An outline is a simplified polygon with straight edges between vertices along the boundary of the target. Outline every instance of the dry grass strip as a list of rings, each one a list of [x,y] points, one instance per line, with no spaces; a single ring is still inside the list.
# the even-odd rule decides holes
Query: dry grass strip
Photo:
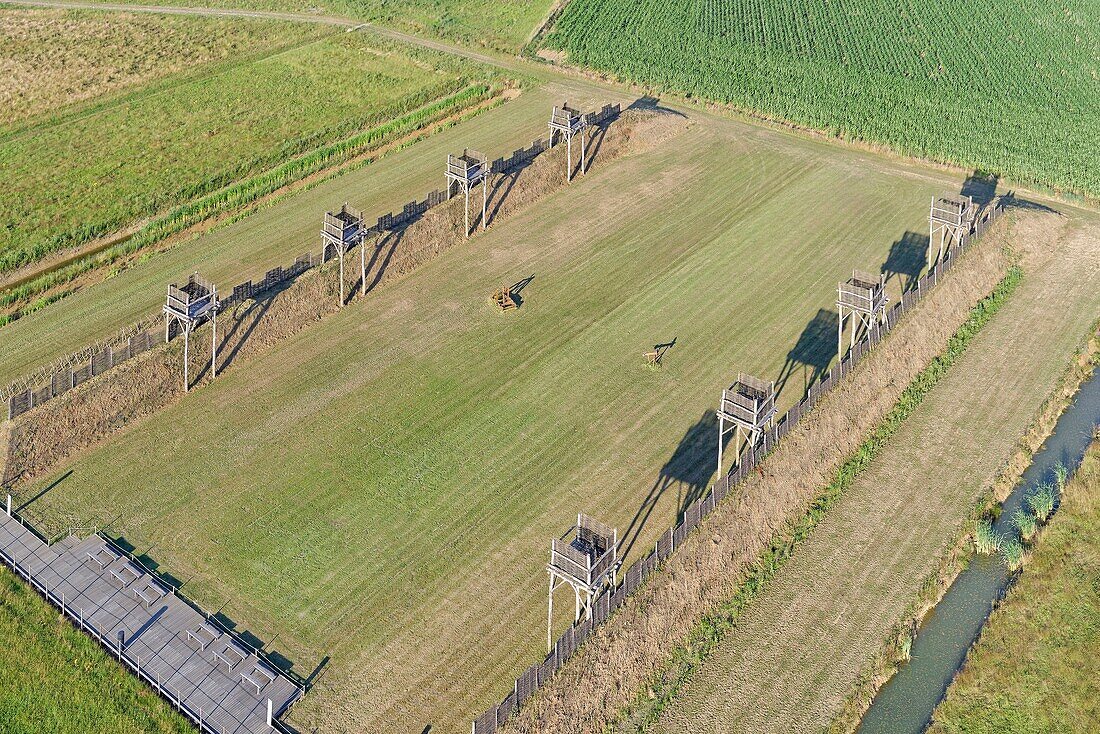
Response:
[[[164,408],[182,398],[182,340],[178,340],[142,354],[9,422],[2,478],[9,486],[22,485],[51,471],[67,458],[142,418]],[[339,310],[339,276],[336,264],[332,262],[223,314],[218,323],[219,348],[218,369],[234,368],[241,360],[266,351],[315,322]],[[461,196],[432,210],[405,228],[385,235],[378,243],[368,243],[367,292],[400,278],[463,242],[464,201]],[[566,185],[564,145],[535,158],[529,165],[497,178],[488,202],[489,226],[520,211]],[[603,130],[596,130],[591,144],[590,169],[631,153],[643,152],[686,125],[682,118],[653,111],[628,110]],[[209,380],[210,328],[207,324],[193,333],[189,359],[193,386]],[[360,293],[359,252],[354,250],[345,255],[345,293]]]
[[[849,379],[829,394],[764,463],[760,472],[742,484],[677,551],[658,574],[628,600],[608,622],[593,632],[579,651],[504,730],[511,732],[552,732],[595,731],[616,720],[620,712],[664,670],[672,652],[686,640],[699,620],[735,594],[747,570],[793,517],[803,513],[847,457],[883,419],[909,383],[944,348],[953,332],[967,319],[971,308],[997,285],[1012,264],[1005,242],[1008,229],[1003,221],[966,254],[942,282],[859,367]]]

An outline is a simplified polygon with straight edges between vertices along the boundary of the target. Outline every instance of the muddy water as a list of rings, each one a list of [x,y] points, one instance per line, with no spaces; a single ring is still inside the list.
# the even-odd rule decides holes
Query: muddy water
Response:
[[[1010,576],[1005,567],[996,557],[976,556],[954,582],[938,605],[926,616],[912,645],[911,658],[880,691],[864,716],[858,731],[862,734],[918,734],[928,727],[935,709],[964,660],[969,648],[976,639],[994,604],[1004,593]],[[1010,516],[1023,505],[1026,492],[1037,484],[1054,480],[1053,469],[1060,462],[1073,472],[1080,463],[1100,418],[1100,367],[1079,390],[1074,403],[1060,417],[1051,436],[1033,458],[1032,463],[1003,505],[1003,510],[994,527],[1000,535],[1015,531]]]

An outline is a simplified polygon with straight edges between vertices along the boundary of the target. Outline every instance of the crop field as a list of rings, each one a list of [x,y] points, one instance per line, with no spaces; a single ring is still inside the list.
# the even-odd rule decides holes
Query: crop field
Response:
[[[56,251],[114,231],[315,148],[390,119],[490,76],[491,72],[437,53],[402,47],[361,33],[327,32],[323,37],[316,26],[286,26],[282,31],[293,41],[288,48],[257,58],[242,57],[238,63],[220,66],[212,73],[127,96],[109,104],[0,139],[0,159],[10,162],[0,170],[0,217],[8,224],[0,234],[0,272],[12,270]]]
[[[935,715],[930,731],[936,734],[982,734],[1009,731],[1054,732],[1091,732],[1100,718],[1100,671],[1095,651],[1100,647],[1100,601],[1097,587],[1100,582],[1100,443],[1094,443],[1075,478],[1068,485],[1059,510],[1049,526],[1042,531],[1028,557],[1023,574],[991,617]]]
[[[570,62],[594,68],[637,83],[732,105],[748,112],[822,130],[848,139],[886,145],[902,153],[997,173],[1019,182],[1092,196],[1100,196],[1100,169],[1092,163],[1100,158],[1100,16],[1092,2],[998,2],[987,0],[963,4],[941,0],[919,3],[878,0],[858,4],[768,0],[572,0],[546,41],[547,49],[565,54]]]
[[[230,20],[163,17],[133,13],[105,14],[71,11],[5,7],[0,10],[0,136],[7,137],[26,126],[39,126],[88,107],[93,101],[98,104],[121,93],[182,72],[200,69],[205,65],[248,54],[256,54],[301,38],[301,33],[281,24],[265,22],[244,24]]]
[[[111,659],[98,644],[60,617],[57,611],[26,586],[5,566],[0,566],[0,670],[4,671],[0,695],[0,734],[19,734],[23,732],[48,732],[52,734],[190,734],[195,731],[161,699]]]
[[[1100,222],[1094,213],[1066,210],[1068,216],[1023,212],[1002,235],[1005,244],[1021,253],[1024,278],[1015,293],[845,494],[760,596],[741,613],[737,625],[665,710],[655,730],[663,732],[778,732],[823,730],[837,715],[870,660],[949,547],[977,498],[988,488],[1058,380],[1100,308],[1100,252],[1096,248]],[[1031,727],[997,726],[983,731],[1036,730]],[[999,686],[987,695],[999,700],[1005,690]],[[958,452],[959,445],[982,447],[979,451]],[[1028,638],[1016,637],[1018,644],[1029,647]]]
[[[495,157],[530,144],[533,139],[545,133],[550,106],[565,99],[589,109],[609,100],[583,85],[554,83],[524,92],[517,98],[375,162],[282,199],[254,215],[196,237],[136,265],[118,275],[74,293],[60,303],[17,320],[0,329],[0,338],[8,348],[0,350],[0,383],[4,384],[157,312],[163,303],[166,286],[197,270],[223,288],[262,275],[272,267],[288,264],[305,251],[319,251],[318,233],[323,213],[347,201],[373,217],[392,211],[442,185],[446,155],[471,145]]]
[[[22,488],[26,499],[52,485],[26,512],[45,526],[101,522],[185,583],[184,592],[268,639],[304,676],[328,658],[313,690],[293,711],[293,724],[329,731],[462,729],[545,649],[546,546],[584,511],[620,528],[629,562],[639,556],[713,478],[714,402],[739,370],[781,379],[781,410],[835,357],[835,283],[856,268],[889,270],[892,297],[922,262],[927,196],[961,182],[912,166],[734,122],[699,116],[677,136],[602,168],[400,280],[223,375],[176,405],[80,456],[40,486]],[[520,310],[495,314],[487,296],[502,283],[529,278]],[[662,370],[647,369],[641,352],[675,339]]]

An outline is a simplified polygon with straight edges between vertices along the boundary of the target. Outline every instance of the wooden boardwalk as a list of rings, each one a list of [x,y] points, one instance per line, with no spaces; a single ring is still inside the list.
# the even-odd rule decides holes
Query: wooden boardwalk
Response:
[[[300,687],[259,657],[247,644],[221,628],[98,534],[82,540],[71,538],[49,546],[37,534],[0,509],[0,558],[62,610],[80,628],[96,638],[122,662],[199,725],[201,731],[216,734],[258,734],[279,731],[269,723],[269,700],[273,724],[304,693]]]

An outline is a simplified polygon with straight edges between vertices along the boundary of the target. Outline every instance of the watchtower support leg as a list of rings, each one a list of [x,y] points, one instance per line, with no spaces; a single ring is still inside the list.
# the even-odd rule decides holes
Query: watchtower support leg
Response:
[[[366,295],[366,269],[365,248],[366,244],[364,240],[360,243],[361,267],[361,294]]]
[[[470,201],[469,192],[469,188],[468,184],[465,188],[465,235],[467,238],[470,236],[469,217],[469,205]]]
[[[571,151],[571,147],[572,135],[567,135],[567,181],[571,181],[572,167]]]
[[[344,302],[344,253],[343,244],[341,244],[339,252],[339,307],[343,308]]]
[[[581,174],[584,175],[586,171],[585,160],[585,134],[582,130],[580,143],[581,143],[580,170]]]
[[[216,309],[212,315],[212,345],[211,368],[211,377],[216,377],[217,338],[216,315]]]
[[[481,222],[483,232],[487,227],[486,215],[487,211],[487,189],[488,177],[486,174],[482,180],[483,199],[482,206],[482,215]]]
[[[184,382],[185,392],[189,392],[189,333],[190,331],[185,324],[184,331],[185,340],[183,365],[184,369]]]

